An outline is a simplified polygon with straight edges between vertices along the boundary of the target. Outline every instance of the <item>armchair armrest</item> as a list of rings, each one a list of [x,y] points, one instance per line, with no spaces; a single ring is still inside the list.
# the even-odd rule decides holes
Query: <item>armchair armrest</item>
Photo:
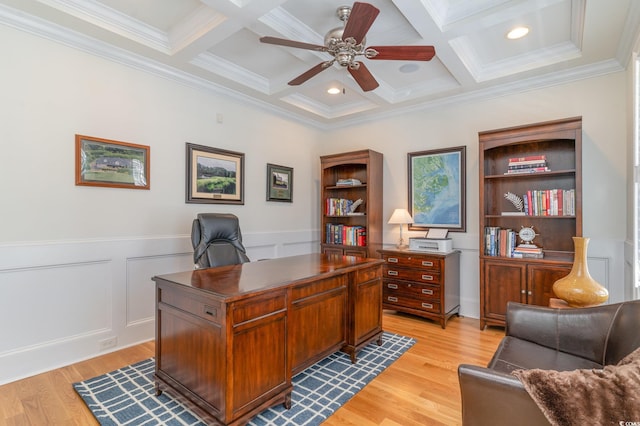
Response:
[[[512,426],[516,424],[524,426],[543,425],[549,424],[545,417],[536,404],[531,398],[518,378],[486,368],[463,364],[458,366],[458,371],[461,393],[463,426]]]
[[[603,362],[607,339],[617,308],[612,305],[604,305],[590,308],[572,309],[556,309],[539,306],[509,302],[507,306],[506,321],[506,335],[511,336],[584,358],[600,364]]]

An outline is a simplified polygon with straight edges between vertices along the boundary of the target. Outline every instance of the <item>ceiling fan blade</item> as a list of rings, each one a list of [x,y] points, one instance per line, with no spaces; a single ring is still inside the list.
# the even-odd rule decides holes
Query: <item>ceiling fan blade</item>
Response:
[[[430,61],[435,55],[435,48],[432,46],[371,46],[366,48],[366,52],[371,49],[376,51],[378,55],[372,56],[366,55],[367,59],[380,60],[398,60],[421,61]]]
[[[374,77],[367,68],[362,62],[356,61],[355,63],[359,65],[357,69],[349,66],[347,68],[349,72],[362,89],[364,92],[369,91],[378,88],[379,84]]]
[[[325,51],[328,49],[324,46],[284,39],[275,37],[268,36],[259,38],[261,42],[271,44],[284,46],[318,51]]]
[[[303,83],[331,66],[332,62],[328,61],[329,62],[323,62],[315,66],[292,80],[288,82],[288,85],[294,86],[299,85]]]
[[[356,40],[356,44],[360,44],[379,13],[379,9],[368,3],[355,2],[352,8],[343,33],[342,39],[345,40],[350,37],[354,38]]]

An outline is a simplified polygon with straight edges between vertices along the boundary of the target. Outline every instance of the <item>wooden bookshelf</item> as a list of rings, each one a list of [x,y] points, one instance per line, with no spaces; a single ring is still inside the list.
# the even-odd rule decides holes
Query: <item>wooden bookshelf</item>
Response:
[[[555,297],[551,287],[556,280],[568,274],[573,262],[573,236],[582,236],[582,117],[575,117],[566,119],[483,132],[479,132],[479,197],[480,207],[479,222],[480,244],[480,328],[490,325],[505,325],[506,303],[510,301],[548,306],[550,298]],[[502,214],[516,210],[503,194],[510,192],[523,197],[529,191],[553,190],[574,190],[573,214],[552,214],[550,209],[541,214],[517,216]],[[523,227],[533,227],[536,235],[533,243],[542,248],[543,259],[515,258],[508,255],[490,255],[487,249],[487,239],[484,234],[488,227],[512,230],[517,233]],[[549,171],[515,174],[508,174],[510,159],[544,156]]]
[[[373,150],[362,150],[351,152],[321,156],[321,198],[320,202],[321,214],[321,252],[364,257],[381,257],[377,251],[382,248],[383,165],[383,155]],[[354,202],[360,199],[362,203],[355,209],[355,214],[350,214],[344,209],[329,209],[328,204],[330,199],[337,200],[346,200]],[[354,241],[344,238],[349,230],[357,230],[364,233],[364,240]],[[360,183],[352,185],[337,185],[341,179],[355,179]]]

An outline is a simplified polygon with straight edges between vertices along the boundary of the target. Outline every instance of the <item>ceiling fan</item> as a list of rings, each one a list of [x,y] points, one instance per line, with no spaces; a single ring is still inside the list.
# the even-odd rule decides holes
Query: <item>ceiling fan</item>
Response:
[[[339,7],[336,12],[339,19],[344,22],[343,27],[334,28],[325,35],[324,46],[268,36],[261,37],[260,41],[264,43],[324,52],[328,52],[333,58],[318,64],[287,83],[293,86],[301,84],[328,68],[336,62],[343,67],[346,67],[363,91],[369,91],[379,87],[378,83],[363,62],[355,60],[359,56],[363,56],[368,59],[383,60],[430,61],[435,55],[435,48],[431,46],[375,46],[365,47],[365,36],[380,11],[370,3],[354,2],[353,7],[345,6]]]

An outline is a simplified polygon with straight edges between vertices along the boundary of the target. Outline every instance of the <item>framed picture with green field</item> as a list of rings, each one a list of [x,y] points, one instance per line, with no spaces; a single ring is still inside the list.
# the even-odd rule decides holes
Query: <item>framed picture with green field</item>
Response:
[[[75,155],[75,177],[76,185],[87,186],[107,187],[137,189],[150,189],[150,150],[149,146],[135,144],[76,134],[75,139],[76,150]]]
[[[244,154],[237,152],[188,143],[186,143],[186,203],[193,203],[242,204],[244,204]]]

